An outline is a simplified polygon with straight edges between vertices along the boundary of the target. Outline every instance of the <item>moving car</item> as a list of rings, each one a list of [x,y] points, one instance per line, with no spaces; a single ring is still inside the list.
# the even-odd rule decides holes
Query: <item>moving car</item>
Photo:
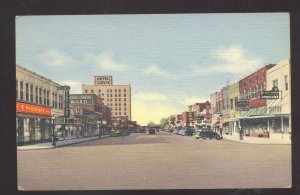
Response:
[[[155,134],[155,130],[156,132],[155,128],[149,128],[148,133],[151,134]]]
[[[210,130],[206,130],[202,131],[199,131],[198,137],[197,135],[196,137],[198,140],[201,136],[203,139],[208,139],[206,138],[220,140],[223,138],[218,132]]]

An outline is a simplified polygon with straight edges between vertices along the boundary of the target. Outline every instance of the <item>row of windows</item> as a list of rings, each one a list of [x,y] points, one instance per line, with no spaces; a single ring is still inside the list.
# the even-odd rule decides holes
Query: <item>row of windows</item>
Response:
[[[117,110],[121,110],[121,107],[117,108],[116,106],[115,108],[115,112]],[[126,111],[126,107],[125,106],[124,111]]]
[[[113,94],[107,94],[107,97],[113,97]],[[114,97],[121,97],[121,94],[119,94],[117,95],[116,93]],[[126,94],[123,94],[124,97],[126,97]],[[104,95],[103,93],[102,96]]]
[[[107,103],[107,106],[113,106],[113,103],[109,103],[111,104]],[[115,106],[118,106],[117,102],[116,104],[115,102]],[[121,103],[119,103],[119,106],[121,106]],[[124,103],[124,106],[126,106],[126,103]]]
[[[122,115],[120,111],[119,113],[117,112],[113,112],[112,115]],[[124,111],[124,115],[127,115],[126,111],[125,113]]]
[[[113,100],[113,98],[107,98],[107,101],[113,101]],[[121,101],[121,98],[117,99],[119,98],[115,98],[114,100],[117,101]],[[124,101],[126,101],[126,98],[124,98]],[[101,99],[104,100],[104,98]]]
[[[43,105],[50,106],[50,91],[37,86],[34,87],[33,84],[26,83],[25,86],[25,92],[24,89],[24,85],[23,81],[18,82],[18,80],[16,80],[16,99],[24,100],[25,101]],[[52,107],[62,109],[63,107],[63,99],[62,95],[59,95],[59,101],[57,105],[57,94],[53,92],[52,95]],[[19,89],[20,87],[20,91]],[[25,98],[24,96],[25,94]]]
[[[122,90],[120,89],[114,89],[114,93],[115,92],[119,92],[120,94]],[[93,93],[95,92],[96,94],[97,90],[91,89],[90,92]],[[107,93],[112,92],[113,92],[113,90],[111,89],[107,89]],[[98,89],[98,93],[101,93],[101,89]],[[89,90],[85,89],[85,93],[88,93],[88,91]],[[126,89],[123,89],[123,92],[126,92]],[[103,93],[102,95],[104,95]]]
[[[286,74],[284,77],[284,88],[287,92],[288,88],[288,77]],[[276,86],[278,87],[278,79],[276,79],[272,81],[273,83],[273,87]]]

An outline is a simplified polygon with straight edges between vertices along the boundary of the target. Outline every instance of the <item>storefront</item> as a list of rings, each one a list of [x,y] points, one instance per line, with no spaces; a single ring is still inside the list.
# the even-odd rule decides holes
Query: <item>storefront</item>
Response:
[[[16,102],[16,139],[18,145],[24,145],[37,143],[51,141],[52,135],[52,121],[51,117],[52,112],[51,107],[39,106],[31,104],[20,102]]]

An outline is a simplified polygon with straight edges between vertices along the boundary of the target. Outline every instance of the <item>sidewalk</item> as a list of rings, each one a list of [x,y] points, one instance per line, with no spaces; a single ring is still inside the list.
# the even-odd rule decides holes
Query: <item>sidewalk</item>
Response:
[[[66,146],[83,142],[88,141],[99,139],[99,136],[95,136],[91,137],[87,137],[75,139],[68,139],[56,141],[56,146],[52,146],[52,142],[48,142],[35,144],[22,146],[17,146],[17,150],[26,150],[43,149],[47,149],[61,147]],[[103,135],[105,136],[101,136],[101,138],[111,137],[109,136],[111,135]]]
[[[240,140],[239,134],[228,135],[224,134],[226,135],[223,135],[223,139],[227,141],[231,141],[243,143],[258,144],[284,144],[291,145],[291,140],[290,138],[286,138],[282,139],[281,137],[272,138],[265,138],[253,137],[243,136],[243,140]]]

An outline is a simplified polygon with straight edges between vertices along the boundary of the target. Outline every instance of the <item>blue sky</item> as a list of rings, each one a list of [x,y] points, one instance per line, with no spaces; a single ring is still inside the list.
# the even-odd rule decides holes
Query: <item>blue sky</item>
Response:
[[[71,85],[71,93],[81,93],[81,84],[92,84],[94,75],[112,75],[114,84],[131,84],[132,92],[132,119],[141,124],[146,124],[150,121],[158,122],[163,117],[167,117],[171,114],[178,114],[186,110],[189,104],[209,100],[209,95],[221,89],[227,82],[232,83],[261,67],[265,64],[276,63],[290,57],[290,44],[289,13],[242,13],[238,14],[159,14],[137,15],[98,15],[64,16],[16,16],[16,63],[25,67],[49,78],[61,84]]]

